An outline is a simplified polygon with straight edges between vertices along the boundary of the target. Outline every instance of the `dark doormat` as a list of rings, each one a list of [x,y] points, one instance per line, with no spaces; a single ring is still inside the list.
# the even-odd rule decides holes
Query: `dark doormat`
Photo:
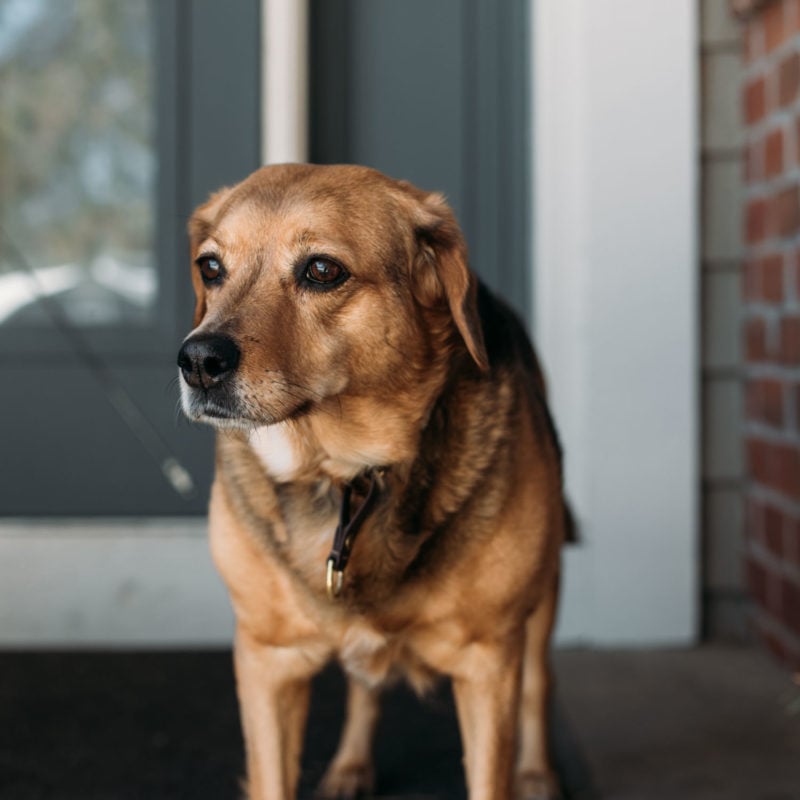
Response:
[[[238,800],[244,761],[230,652],[178,653],[0,653],[0,799],[5,800],[191,800]],[[387,691],[375,744],[378,797],[466,798],[461,765],[461,749],[450,688],[445,681],[433,695],[420,702],[405,686]],[[344,705],[344,681],[338,670],[330,667],[316,680],[307,732],[300,798],[310,798],[336,746]],[[554,751],[567,798],[594,798],[589,773],[576,741],[556,710]]]

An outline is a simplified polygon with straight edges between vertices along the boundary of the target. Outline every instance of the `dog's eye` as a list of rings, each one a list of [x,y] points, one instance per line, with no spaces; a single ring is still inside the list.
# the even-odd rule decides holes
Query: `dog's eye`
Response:
[[[340,283],[348,277],[347,273],[341,265],[329,259],[323,258],[313,258],[306,266],[304,273],[304,278],[313,285],[326,288],[331,287]]]
[[[219,260],[212,256],[201,256],[196,262],[200,270],[203,281],[207,284],[212,284],[218,282],[221,278],[223,273],[222,266]]]

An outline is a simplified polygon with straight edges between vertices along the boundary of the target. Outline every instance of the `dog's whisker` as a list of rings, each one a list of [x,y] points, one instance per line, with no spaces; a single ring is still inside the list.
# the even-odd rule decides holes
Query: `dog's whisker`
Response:
[[[313,400],[314,399],[318,401],[324,399],[324,395],[315,391],[309,387],[296,381],[289,381],[285,379],[282,379],[278,381],[285,387],[298,389],[306,394],[311,395]]]

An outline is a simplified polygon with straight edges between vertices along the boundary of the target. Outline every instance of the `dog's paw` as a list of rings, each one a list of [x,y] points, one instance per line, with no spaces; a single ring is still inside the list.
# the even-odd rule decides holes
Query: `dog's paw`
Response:
[[[374,786],[374,773],[370,764],[349,764],[339,765],[333,762],[328,769],[317,790],[317,797],[321,800],[351,800],[371,796]]]
[[[516,800],[560,800],[561,795],[557,779],[550,773],[528,772],[518,774],[516,779],[515,796]]]

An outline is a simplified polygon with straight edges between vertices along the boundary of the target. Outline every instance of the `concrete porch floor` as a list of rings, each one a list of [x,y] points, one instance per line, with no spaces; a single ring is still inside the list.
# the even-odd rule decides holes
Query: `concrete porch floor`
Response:
[[[556,707],[555,751],[567,798],[622,800],[717,800],[797,800],[800,796],[800,686],[758,652],[737,648],[705,647],[686,651],[624,651],[564,650],[554,656],[559,683]],[[0,797],[4,800],[89,800],[236,799],[243,760],[229,653],[5,653],[0,653]],[[461,798],[465,795],[460,765],[460,748],[450,693],[446,686],[422,705],[402,688],[389,693],[376,740],[379,797]],[[335,745],[342,708],[342,677],[329,669],[316,684],[308,733],[301,796],[309,798]]]
[[[556,655],[559,699],[570,728],[575,731],[591,770],[596,798],[616,800],[800,800],[800,682],[800,678],[778,668],[762,652],[745,647],[705,646],[691,651],[562,651]]]

